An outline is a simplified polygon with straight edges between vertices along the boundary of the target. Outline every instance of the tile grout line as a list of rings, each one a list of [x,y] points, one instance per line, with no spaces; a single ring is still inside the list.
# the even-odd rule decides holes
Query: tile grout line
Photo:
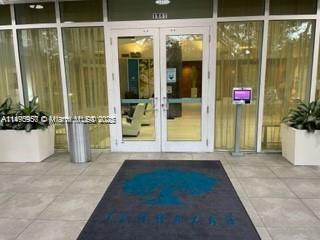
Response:
[[[252,202],[250,197],[248,196],[246,191],[244,189],[244,191],[248,198],[248,200],[250,203],[252,207],[255,211],[264,227],[264,229],[265,229],[267,233],[270,238],[271,239],[275,240],[272,236],[271,232],[270,231],[266,225],[266,224],[259,212],[256,208]],[[242,187],[243,186],[240,180],[239,183]],[[273,174],[276,176],[277,179],[279,177],[275,174]],[[268,169],[269,169],[269,165],[268,167],[265,163],[264,166],[265,164]],[[272,173],[274,173],[273,170]],[[290,190],[291,192],[291,189]]]
[[[316,215],[316,213],[302,200],[305,199],[305,198],[302,198],[292,190],[290,186],[284,181],[284,183],[293,193],[294,194],[298,197],[297,198],[308,211],[320,222],[320,217]],[[308,199],[318,199],[316,198],[307,198]],[[296,178],[292,178],[290,179],[294,179]]]
[[[58,198],[64,190],[68,187],[76,180],[78,176],[69,184],[69,185],[64,188],[57,194],[56,195],[48,205],[36,216],[35,217],[23,230],[19,233],[15,239],[18,239],[27,229],[31,225],[36,221],[41,219],[38,219],[38,217],[52,205]],[[44,175],[40,175],[39,178],[36,177],[30,184],[31,184],[36,180],[43,176],[46,174],[42,174]],[[46,173],[50,171],[52,169],[48,169],[48,171],[46,171]],[[60,164],[58,164],[54,167],[56,167]],[[38,193],[32,193],[35,194],[40,194]],[[42,194],[47,194],[45,193],[39,193]],[[49,194],[51,194],[50,192]]]
[[[27,230],[27,227],[28,229],[30,225],[31,226],[35,221],[40,220],[40,221],[42,220],[38,219],[39,216],[53,204],[53,202],[57,200],[60,195],[60,194],[61,193],[57,194],[49,204],[36,216],[34,217],[36,218],[32,219],[31,223],[26,226],[23,231],[20,232],[16,238],[16,240]],[[44,194],[45,193],[41,193],[39,194]],[[36,193],[38,194],[40,193]]]
[[[320,223],[320,216],[317,215],[314,211],[314,210],[309,207],[303,200],[304,199],[299,199],[306,208],[310,211],[311,211],[311,212],[315,217],[315,218],[319,220]],[[317,200],[319,199],[316,198],[311,198]]]
[[[1,206],[8,202],[10,200],[15,196],[18,194],[15,192],[13,192],[12,195],[13,196],[11,196],[3,202],[0,204],[0,208],[1,210]],[[12,194],[9,192],[0,192],[6,194]]]
[[[28,225],[24,228],[23,229],[16,237],[15,240],[17,240],[29,227],[30,226],[37,220],[35,219],[31,219],[33,220],[29,219],[31,220],[29,224],[26,224]]]
[[[250,198],[247,193],[243,188],[243,186],[239,179],[237,178],[240,185],[243,190],[243,191],[247,198],[250,204],[256,213],[259,218],[259,219],[263,225],[264,229],[265,228],[269,235],[271,237],[270,233],[268,232],[267,227],[265,223],[257,210],[254,206],[254,204],[252,203]],[[254,226],[257,228],[258,228],[258,226]]]
[[[283,183],[289,190],[295,197],[296,195],[296,199],[303,203],[304,204],[299,198],[299,197],[286,183],[281,177],[280,179],[280,176],[273,171],[271,167],[273,166],[267,166],[275,175],[279,181]],[[275,240],[272,236],[271,232],[269,228],[266,228],[267,232],[268,232],[270,237],[271,237],[271,239]]]
[[[25,227],[23,231],[20,232],[16,238],[16,240],[26,231],[29,227],[30,226],[38,219],[36,218],[42,214],[42,212],[43,212],[57,199],[59,195],[56,195],[44,209],[36,216],[31,220],[30,224],[29,224]],[[32,193],[35,194],[40,194],[38,193]],[[44,193],[39,193],[42,194]]]
[[[243,186],[239,179],[239,177],[234,172],[235,178],[240,186],[246,197],[256,214],[263,226],[263,227],[267,232],[270,238],[272,239],[271,235],[267,229],[265,223],[256,209],[250,199],[247,193],[243,188]],[[248,213],[248,212],[247,213],[253,224],[257,230],[258,233],[261,239],[260,233],[259,233],[257,228],[259,228],[257,225],[256,227],[253,221]],[[246,210],[247,212],[248,211],[242,201],[241,200],[240,196],[239,198],[240,200],[242,205],[243,205]],[[232,170],[233,172],[233,168],[231,165],[230,167]],[[236,191],[236,188],[235,189]]]

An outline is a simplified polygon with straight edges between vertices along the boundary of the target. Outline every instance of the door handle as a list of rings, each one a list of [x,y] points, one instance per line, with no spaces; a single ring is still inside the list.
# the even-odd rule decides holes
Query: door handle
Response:
[[[152,98],[151,97],[151,101],[153,105],[153,111],[156,111],[154,112],[158,111],[157,107],[157,104],[158,98],[156,97]]]
[[[169,107],[167,100],[167,97],[163,97],[163,100],[161,105],[163,110],[164,111],[168,111]]]

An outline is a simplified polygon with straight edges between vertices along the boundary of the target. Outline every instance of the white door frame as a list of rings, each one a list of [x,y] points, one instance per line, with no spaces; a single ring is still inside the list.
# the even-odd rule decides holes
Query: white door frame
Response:
[[[162,110],[161,108],[162,122],[161,126],[162,130],[162,151],[167,152],[206,152],[210,151],[209,142],[209,138],[208,134],[210,134],[208,130],[209,118],[209,78],[208,74],[209,64],[209,27],[182,27],[180,28],[168,28],[160,29],[160,55],[161,59],[160,64],[161,68],[161,102]],[[185,35],[187,34],[198,34],[203,36],[202,57],[202,84],[201,125],[201,141],[167,141],[167,85],[166,72],[167,60],[166,37],[169,35]]]
[[[209,72],[210,58],[210,43],[209,39],[211,29],[209,23],[205,21],[200,24],[195,24],[191,27],[181,26],[184,24],[171,24],[176,27],[169,28],[162,26],[158,27],[150,26],[152,28],[126,28],[120,25],[111,27],[111,41],[112,79],[112,95],[117,123],[114,127],[114,133],[112,138],[115,138],[115,144],[112,144],[112,151],[121,152],[158,152],[162,151],[169,152],[209,152],[213,150],[213,136],[210,129],[213,129],[212,113],[211,109],[215,106],[210,101],[214,94],[210,80]],[[201,128],[202,141],[166,141],[167,131],[166,125],[167,123],[166,113],[161,106],[163,103],[163,97],[166,92],[166,53],[166,39],[166,35],[172,35],[172,31],[175,31],[174,34],[199,34],[203,35],[202,95]],[[155,141],[122,141],[121,107],[120,84],[118,46],[118,37],[122,36],[153,36],[154,60],[154,76],[155,112],[155,131],[156,137]]]
[[[159,48],[159,30],[151,28],[146,28],[144,29],[134,29],[112,30],[112,58],[113,77],[112,75],[113,83],[113,95],[115,107],[116,122],[116,143],[114,147],[113,151],[132,152],[157,152],[161,151],[161,142],[160,119],[160,101],[157,100],[160,99],[160,74],[159,69],[160,65]],[[136,141],[127,141],[123,140],[122,135],[122,120],[121,107],[120,84],[119,64],[118,43],[118,37],[124,37],[127,36],[153,36],[153,47],[154,69],[154,91],[155,127],[154,129],[156,137],[154,141]]]

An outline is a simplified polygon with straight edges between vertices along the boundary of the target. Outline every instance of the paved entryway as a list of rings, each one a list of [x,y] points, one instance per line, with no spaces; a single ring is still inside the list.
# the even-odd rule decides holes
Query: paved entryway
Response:
[[[200,160],[221,160],[236,190],[263,239],[288,240],[296,239],[320,240],[320,168],[314,167],[294,167],[277,154],[252,154],[239,158],[233,158],[227,153],[183,154],[163,153],[130,154],[124,153],[95,153],[93,162],[86,164],[76,165],[69,162],[69,156],[65,153],[58,153],[42,163],[0,163],[0,239],[39,240],[69,240],[76,239],[82,228],[101,198],[105,190],[125,159],[145,159]]]

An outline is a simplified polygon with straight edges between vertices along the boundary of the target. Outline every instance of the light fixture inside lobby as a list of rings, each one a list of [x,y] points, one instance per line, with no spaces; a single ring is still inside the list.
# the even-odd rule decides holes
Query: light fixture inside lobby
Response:
[[[155,3],[159,5],[166,5],[170,4],[170,0],[156,0]]]
[[[44,8],[44,6],[40,4],[31,4],[30,3],[29,8],[33,9],[37,9],[40,10]]]

